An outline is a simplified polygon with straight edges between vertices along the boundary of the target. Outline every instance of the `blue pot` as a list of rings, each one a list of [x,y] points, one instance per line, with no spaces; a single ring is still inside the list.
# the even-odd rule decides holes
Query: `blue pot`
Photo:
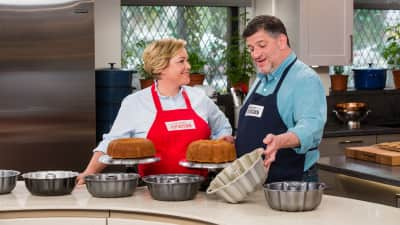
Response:
[[[358,90],[367,90],[380,89],[384,89],[386,84],[386,69],[376,68],[372,68],[370,64],[369,68],[363,69],[353,69],[354,79],[355,88]]]

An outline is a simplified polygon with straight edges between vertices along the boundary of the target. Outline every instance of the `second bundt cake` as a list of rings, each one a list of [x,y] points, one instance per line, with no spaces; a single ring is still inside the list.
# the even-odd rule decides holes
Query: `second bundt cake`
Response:
[[[204,163],[221,163],[228,162],[232,161],[236,159],[236,152],[233,144],[222,140],[199,140],[191,143],[188,147],[186,154],[186,160],[188,161]]]

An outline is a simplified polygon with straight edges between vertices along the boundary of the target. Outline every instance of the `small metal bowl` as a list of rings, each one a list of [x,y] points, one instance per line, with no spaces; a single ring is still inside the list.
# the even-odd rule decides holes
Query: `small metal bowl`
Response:
[[[338,119],[343,122],[348,124],[349,128],[351,129],[356,128],[360,128],[360,121],[364,120],[368,115],[371,111],[372,110],[368,110],[367,104],[362,102],[350,102],[346,103],[339,103],[335,105],[335,109],[333,111]]]
[[[20,173],[19,171],[11,170],[0,170],[0,194],[4,194],[9,193],[15,188],[16,184],[17,178]]]
[[[102,174],[95,174],[86,176],[85,179],[86,186],[89,192],[93,197],[106,198],[125,197],[132,196],[136,188],[138,183],[139,175],[135,173],[106,173]]]
[[[325,188],[325,183],[309,182],[298,182],[292,181],[290,182],[277,182],[266,184],[264,185],[264,189],[265,197],[270,207],[277,210],[284,211],[309,211],[314,209],[318,207],[322,199],[323,191]]]
[[[205,178],[199,175],[187,174],[162,174],[158,175],[152,175],[141,178],[146,183],[151,195],[153,199],[163,201],[182,201],[194,199],[199,189],[201,184]]]
[[[70,194],[75,186],[76,178],[79,173],[71,171],[37,171],[35,172],[24,173],[22,176],[25,182],[25,185],[31,194],[41,196],[53,196]]]

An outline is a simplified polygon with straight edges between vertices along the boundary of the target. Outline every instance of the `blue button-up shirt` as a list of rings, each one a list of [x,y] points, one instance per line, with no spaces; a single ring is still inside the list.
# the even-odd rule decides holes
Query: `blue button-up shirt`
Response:
[[[297,60],[290,70],[282,84],[277,96],[278,111],[289,132],[296,134],[300,141],[300,147],[294,149],[299,154],[306,154],[304,171],[310,168],[319,159],[319,151],[307,151],[310,149],[318,146],[322,138],[324,126],[326,121],[327,111],[325,92],[321,80],[316,72],[299,60]],[[250,90],[251,94],[254,90],[255,86],[261,79],[261,83],[255,93],[265,96],[272,94],[284,70],[297,56],[292,52],[275,71],[269,74],[257,74],[257,77]]]

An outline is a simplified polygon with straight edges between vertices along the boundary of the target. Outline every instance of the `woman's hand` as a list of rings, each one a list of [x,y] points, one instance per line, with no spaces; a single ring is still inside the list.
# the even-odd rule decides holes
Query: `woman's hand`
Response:
[[[233,136],[229,135],[227,136],[223,136],[217,139],[219,140],[223,140],[228,142],[234,144],[234,140]]]
[[[85,183],[85,179],[84,179],[87,175],[91,175],[88,173],[82,172],[84,173],[80,173],[76,179],[76,184],[79,185],[84,185]]]

